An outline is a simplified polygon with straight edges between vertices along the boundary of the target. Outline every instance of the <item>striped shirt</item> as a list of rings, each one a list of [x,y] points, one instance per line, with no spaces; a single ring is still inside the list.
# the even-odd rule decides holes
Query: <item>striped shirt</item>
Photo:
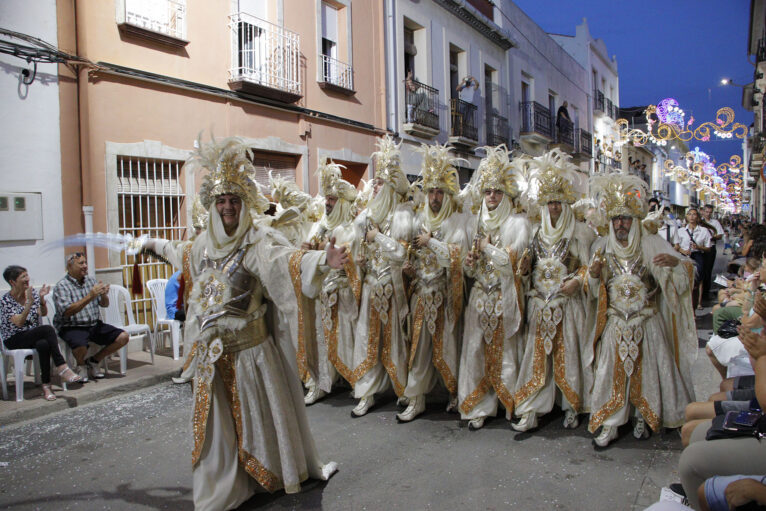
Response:
[[[92,276],[86,276],[81,284],[68,274],[55,285],[52,295],[56,310],[54,318],[54,324],[57,329],[64,327],[89,327],[95,325],[100,319],[100,315],[98,303],[99,299],[92,300],[81,310],[77,313],[66,317],[63,314],[71,305],[81,300],[87,296],[97,282]]]

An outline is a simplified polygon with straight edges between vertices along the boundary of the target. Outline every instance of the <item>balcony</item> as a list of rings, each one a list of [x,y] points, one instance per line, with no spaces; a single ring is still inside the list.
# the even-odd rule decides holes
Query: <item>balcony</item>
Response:
[[[510,149],[509,124],[508,119],[497,114],[491,113],[493,114],[487,114],[487,145],[492,146],[496,146],[504,144]]]
[[[439,134],[440,130],[439,125],[438,101],[439,91],[434,88],[413,80],[409,80],[404,83],[405,91],[406,117],[403,130],[409,134],[423,138],[432,138]]]
[[[574,123],[572,121],[565,118],[559,118],[555,127],[555,135],[556,144],[563,146],[565,146],[564,149],[570,151],[574,149],[575,145],[574,133],[575,133]]]
[[[756,63],[766,61],[766,39],[762,38],[759,39],[756,51]]]
[[[231,57],[232,67],[229,73],[229,85],[233,90],[246,92],[287,103],[294,103],[302,97],[302,86],[300,60],[300,39],[298,34],[245,13],[238,13],[229,16],[229,25],[231,32]]]
[[[353,69],[350,65],[323,54],[319,54],[320,75],[321,79],[319,83],[320,88],[348,95],[356,94],[353,88]]]
[[[478,144],[477,111],[476,105],[456,98],[451,99],[451,130],[449,140],[451,144],[458,146],[472,147]]]
[[[185,40],[186,34],[186,0],[123,0],[118,8],[117,21],[119,30],[123,33],[148,39],[168,45],[178,47],[185,47],[189,41]]]
[[[606,113],[605,106],[605,98],[603,93],[596,88],[593,95],[594,101],[593,108],[594,106],[594,113]]]
[[[591,158],[593,154],[593,141],[592,134],[584,129],[580,128],[579,131],[579,139],[578,152],[581,154]]]
[[[520,136],[522,140],[534,144],[546,144],[552,140],[552,132],[551,115],[550,110],[539,103],[532,101],[520,102],[521,123]]]

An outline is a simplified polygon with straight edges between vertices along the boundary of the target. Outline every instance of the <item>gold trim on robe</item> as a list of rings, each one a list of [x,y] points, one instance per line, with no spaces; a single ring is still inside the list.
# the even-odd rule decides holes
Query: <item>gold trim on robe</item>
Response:
[[[306,343],[304,327],[304,319],[303,300],[301,276],[301,260],[307,250],[298,250],[291,255],[289,261],[289,270],[297,302],[298,320],[297,348],[296,353],[299,377],[306,384],[310,378],[306,353]]]
[[[500,316],[497,327],[494,333],[490,344],[483,343],[485,355],[485,374],[474,391],[466,398],[460,406],[460,410],[467,415],[484,397],[491,387],[494,389],[499,399],[509,413],[513,413],[514,405],[514,400],[512,394],[502,382],[502,377],[503,347],[505,338],[502,316]]]
[[[331,308],[331,328],[323,327],[324,331],[325,340],[327,344],[328,354],[328,358],[333,366],[343,378],[353,385],[354,377],[353,370],[345,365],[338,354],[338,310],[339,304],[336,302]]]

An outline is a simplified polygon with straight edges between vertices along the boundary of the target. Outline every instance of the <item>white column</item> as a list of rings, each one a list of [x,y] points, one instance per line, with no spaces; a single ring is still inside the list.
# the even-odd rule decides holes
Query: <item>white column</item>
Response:
[[[94,277],[95,275],[95,264],[94,247],[92,241],[86,241],[86,256],[88,263],[88,275]],[[85,230],[86,234],[93,234],[93,213],[94,209],[93,206],[83,206],[83,211],[85,223]]]

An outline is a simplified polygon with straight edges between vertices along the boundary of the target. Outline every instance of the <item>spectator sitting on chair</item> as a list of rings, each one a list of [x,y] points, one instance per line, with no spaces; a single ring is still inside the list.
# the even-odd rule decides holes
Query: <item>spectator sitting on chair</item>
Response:
[[[183,288],[184,284],[182,271],[178,270],[168,280],[165,289],[165,306],[168,319],[173,319],[184,323],[186,316],[185,314]]]
[[[29,285],[30,279],[27,270],[21,266],[11,265],[4,270],[3,277],[12,288],[0,298],[0,338],[8,350],[23,349],[37,349],[39,356],[43,396],[47,401],[54,401],[56,397],[51,389],[50,382],[51,367],[50,363],[51,357],[61,378],[68,383],[80,382],[81,378],[68,367],[60,351],[55,330],[50,325],[40,325],[40,316],[47,316],[47,307],[44,300],[50,289],[47,285],[43,285],[39,292]]]
[[[53,298],[56,308],[54,323],[59,330],[59,335],[70,347],[78,365],[78,371],[85,381],[89,373],[93,379],[103,378],[104,374],[99,368],[99,364],[103,359],[126,345],[129,340],[129,333],[101,321],[98,307],[109,307],[109,285],[95,279],[87,275],[87,261],[83,253],[76,252],[66,257],[67,274],[56,285],[53,291]],[[86,359],[88,341],[104,347],[98,353]]]

